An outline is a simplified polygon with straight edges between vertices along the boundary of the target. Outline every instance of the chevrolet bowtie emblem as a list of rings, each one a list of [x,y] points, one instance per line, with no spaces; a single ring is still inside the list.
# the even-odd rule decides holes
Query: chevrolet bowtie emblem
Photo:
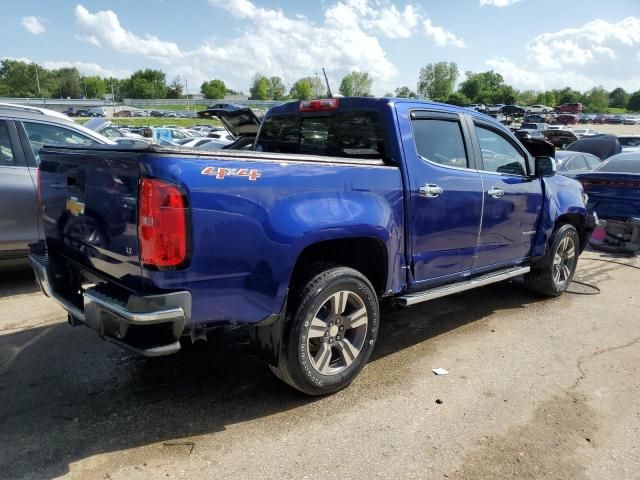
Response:
[[[74,216],[78,216],[84,214],[85,204],[78,201],[78,199],[74,197],[70,197],[66,203],[66,210],[70,212]]]

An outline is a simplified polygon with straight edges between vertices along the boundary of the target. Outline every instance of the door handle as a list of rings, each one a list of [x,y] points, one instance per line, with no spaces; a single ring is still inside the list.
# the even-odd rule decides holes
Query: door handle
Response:
[[[443,188],[435,184],[428,184],[419,188],[420,193],[421,193],[427,197],[432,198],[438,197],[439,195],[443,193]]]
[[[487,194],[494,198],[499,199],[497,198],[502,198],[505,194],[504,190],[496,188],[497,187],[491,187],[487,192]]]

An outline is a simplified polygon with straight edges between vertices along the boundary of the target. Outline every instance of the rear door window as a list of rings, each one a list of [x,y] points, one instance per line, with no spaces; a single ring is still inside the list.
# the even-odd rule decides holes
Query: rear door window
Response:
[[[0,166],[15,166],[16,164],[15,158],[7,125],[5,121],[0,121]]]
[[[381,124],[377,113],[368,111],[345,111],[329,115],[315,116],[275,115],[266,119],[261,129],[257,150],[269,152],[292,153],[362,159],[382,159],[386,157],[385,144]]]
[[[415,142],[417,151],[421,158],[431,162],[450,167],[465,168],[469,168],[462,132],[458,120],[424,119],[417,118],[412,121]]]

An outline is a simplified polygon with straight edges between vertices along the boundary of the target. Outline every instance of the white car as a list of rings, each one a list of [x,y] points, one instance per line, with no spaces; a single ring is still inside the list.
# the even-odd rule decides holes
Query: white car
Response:
[[[533,105],[529,107],[527,107],[526,112],[529,113],[538,114],[542,113],[545,114],[553,112],[553,108],[543,105]]]
[[[599,133],[592,129],[582,128],[578,128],[580,129],[574,129],[572,130],[576,137],[581,138],[587,136],[591,136],[596,135]]]

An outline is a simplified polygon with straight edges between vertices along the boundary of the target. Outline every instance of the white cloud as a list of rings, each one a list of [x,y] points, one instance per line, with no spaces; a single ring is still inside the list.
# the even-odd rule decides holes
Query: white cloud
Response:
[[[463,39],[448,31],[441,27],[433,25],[430,19],[423,20],[424,33],[429,37],[433,39],[436,45],[441,47],[448,46],[454,46],[460,48],[465,48],[466,46]]]
[[[108,46],[121,53],[139,54],[147,56],[156,60],[167,61],[181,57],[182,53],[176,44],[172,42],[163,41],[152,35],[147,34],[142,37],[128,31],[122,27],[116,14],[110,10],[99,11],[91,14],[83,5],[77,5],[75,9],[75,16],[77,25],[84,33],[80,38],[98,46]]]
[[[40,34],[45,33],[46,29],[38,17],[32,16],[26,16],[21,19],[21,24],[25,29],[31,33],[36,35]]]
[[[522,0],[480,0],[480,6],[486,6],[484,5],[499,7],[506,7],[512,5],[521,1]]]
[[[239,20],[240,31],[236,36],[220,40],[214,36],[205,40],[194,50],[181,50],[177,44],[150,35],[140,36],[124,28],[114,11],[91,12],[81,5],[77,5],[75,11],[76,21],[80,31],[75,37],[100,47],[108,47],[118,52],[142,55],[169,65],[167,74],[188,77],[190,82],[199,83],[214,76],[222,75],[232,88],[246,90],[249,78],[257,71],[282,77],[289,84],[301,77],[316,74],[324,66],[334,85],[346,73],[352,70],[365,70],[371,74],[376,89],[390,89],[398,70],[387,56],[378,38],[396,39],[408,38],[416,34],[419,28],[438,46],[464,46],[464,41],[441,27],[434,26],[419,7],[409,4],[399,7],[390,0],[334,0],[324,6],[324,13],[320,21],[315,22],[302,15],[285,13],[281,9],[262,7],[249,0],[209,0],[210,4],[218,9],[217,14],[225,12]]]
[[[616,23],[612,23],[598,19],[577,28],[568,28],[557,32],[538,35],[527,46],[527,60],[518,65],[504,58],[494,58],[486,61],[487,65],[503,75],[507,81],[520,88],[534,88],[539,89],[569,86],[579,89],[587,89],[600,84],[608,88],[622,87],[635,91],[638,87],[637,80],[640,76],[640,18],[630,17]]]
[[[129,77],[132,73],[131,71],[124,69],[111,69],[105,68],[95,63],[75,61],[45,61],[41,64],[48,69],[73,68],[77,68],[80,73],[91,76],[95,75],[103,77],[107,77],[124,78]]]

